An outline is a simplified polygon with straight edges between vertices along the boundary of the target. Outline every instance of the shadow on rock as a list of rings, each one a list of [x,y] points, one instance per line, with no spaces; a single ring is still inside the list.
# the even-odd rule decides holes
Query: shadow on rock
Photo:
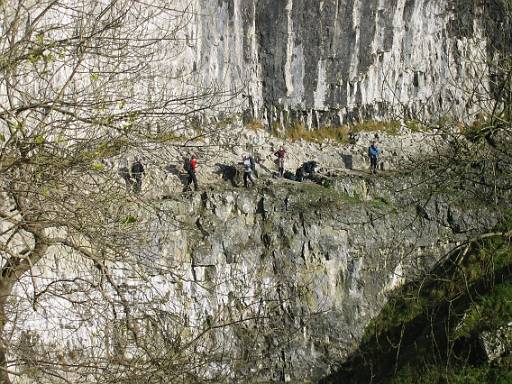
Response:
[[[237,187],[241,184],[241,178],[242,178],[240,170],[236,167],[237,166],[218,163],[215,164],[218,168],[217,174],[221,175],[223,180],[231,183],[232,186]]]

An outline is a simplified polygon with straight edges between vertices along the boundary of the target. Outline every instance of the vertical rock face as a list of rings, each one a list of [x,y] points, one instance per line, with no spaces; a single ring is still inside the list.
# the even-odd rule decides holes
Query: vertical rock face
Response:
[[[25,333],[36,335],[45,348],[80,351],[94,350],[114,359],[135,357],[143,340],[148,340],[152,353],[165,359],[176,351],[191,349],[190,355],[208,353],[207,359],[199,368],[204,378],[227,377],[234,383],[261,382],[314,382],[330,372],[357,347],[367,326],[384,305],[388,293],[422,271],[428,270],[444,251],[485,228],[493,228],[496,222],[485,207],[476,206],[470,209],[453,203],[448,196],[432,195],[426,204],[409,192],[412,180],[346,177],[333,179],[329,188],[309,183],[291,183],[261,184],[252,190],[218,188],[200,193],[184,194],[158,202],[158,215],[149,215],[145,229],[150,236],[149,241],[130,249],[138,261],[136,270],[126,268],[121,260],[113,265],[123,299],[117,305],[130,303],[135,339],[123,335],[125,320],[121,307],[111,313],[110,296],[117,303],[115,292],[106,288],[103,292],[108,300],[99,302],[94,299],[97,291],[78,291],[77,298],[86,298],[94,304],[94,312],[83,311],[74,301],[51,295],[38,298],[38,305],[46,310],[32,310],[35,300],[29,293],[17,305],[25,320]],[[34,272],[42,286],[34,290],[34,294],[46,286],[44,279],[67,282],[73,276],[81,276],[82,264],[71,255],[63,257],[56,248],[44,270]],[[18,287],[20,299],[31,280],[27,275]],[[161,335],[155,332],[150,318],[158,322]]]
[[[461,6],[458,1],[430,0],[225,0],[213,1],[195,0],[194,5],[197,15],[186,31],[189,44],[189,65],[193,68],[199,82],[215,82],[232,90],[240,90],[243,94],[237,101],[237,107],[256,117],[266,118],[269,123],[280,122],[301,121],[310,126],[342,123],[348,119],[406,117],[411,115],[434,118],[471,113],[473,106],[469,96],[470,90],[484,86],[479,76],[486,72],[485,63],[487,46],[481,12],[470,2]]]
[[[387,186],[377,181],[340,179],[335,181],[332,189],[309,184],[281,185],[248,192],[242,191],[205,192],[189,201],[170,201],[162,204],[162,212],[179,213],[169,219],[161,218],[157,249],[153,254],[160,256],[160,261],[153,264],[165,263],[183,279],[181,283],[165,285],[173,305],[185,309],[188,327],[201,329],[206,322],[219,331],[211,337],[217,349],[223,350],[224,362],[236,382],[262,381],[281,382],[314,381],[328,373],[338,361],[342,361],[361,340],[365,328],[385,302],[387,293],[432,264],[455,241],[460,241],[475,228],[492,227],[494,219],[478,210],[465,210],[447,205],[442,198],[434,198],[425,206],[416,205],[414,196],[404,196],[399,213],[384,201],[393,199],[392,192],[385,192]],[[179,229],[164,223],[180,222]]]

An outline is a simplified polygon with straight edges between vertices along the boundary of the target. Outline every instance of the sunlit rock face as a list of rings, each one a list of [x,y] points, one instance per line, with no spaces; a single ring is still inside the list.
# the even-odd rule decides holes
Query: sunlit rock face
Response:
[[[357,178],[339,178],[328,188],[312,184],[289,184],[264,186],[255,190],[208,191],[196,195],[189,201],[171,200],[163,203],[161,212],[173,212],[171,217],[162,216],[154,247],[152,265],[165,265],[183,278],[181,283],[164,285],[171,303],[187,312],[187,326],[201,328],[208,322],[213,326],[231,324],[220,328],[213,339],[216,347],[224,350],[226,365],[235,381],[314,382],[329,372],[353,350],[361,340],[365,329],[386,302],[388,293],[427,270],[449,249],[477,228],[493,227],[495,219],[482,208],[467,209],[451,205],[440,196],[434,197],[424,208],[417,205],[417,196],[407,193],[401,194],[399,203],[386,181]],[[393,185],[404,187],[409,182],[402,180]],[[181,222],[179,228],[164,223]],[[142,252],[141,259],[147,261],[151,257]]]
[[[137,210],[131,214],[145,222],[143,243],[130,247],[131,256],[108,262],[117,290],[103,281],[92,260],[86,261],[54,247],[47,258],[17,284],[15,305],[21,315],[13,334],[13,344],[24,349],[29,345],[33,353],[55,354],[71,364],[93,357],[108,361],[129,360],[147,353],[162,359],[190,344],[189,358],[208,353],[200,374],[206,378],[227,377],[232,383],[263,382],[314,382],[333,371],[359,344],[370,321],[379,313],[392,290],[428,271],[448,250],[470,237],[494,227],[496,220],[487,207],[456,204],[446,195],[432,195],[425,204],[421,191],[412,192],[417,179],[346,176],[332,179],[327,186],[261,178],[253,189],[247,190],[223,184],[197,192],[169,195],[160,200],[151,200],[158,208],[158,216]],[[17,369],[23,373],[26,365],[21,361]],[[69,285],[74,279],[87,285]],[[160,334],[154,332],[157,321]]]
[[[335,125],[356,119],[426,117],[434,119],[449,115],[461,117],[476,111],[472,91],[485,92],[487,80],[483,75],[487,72],[484,62],[488,54],[486,34],[487,29],[483,12],[467,2],[436,0],[221,0],[215,1],[195,0],[190,9],[196,12],[182,34],[189,45],[181,58],[183,66],[194,72],[198,84],[216,83],[220,88],[241,91],[234,103],[238,109],[246,112],[248,117],[264,118],[270,124],[277,122],[283,124],[298,120],[309,126]]]

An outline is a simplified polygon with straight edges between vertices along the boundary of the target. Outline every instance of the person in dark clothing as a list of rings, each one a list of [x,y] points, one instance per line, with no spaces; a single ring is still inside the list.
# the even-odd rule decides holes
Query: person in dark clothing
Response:
[[[256,178],[260,178],[259,177],[258,171],[256,167],[256,163],[259,163],[260,161],[259,157],[257,155],[256,159],[253,157],[249,155],[250,161],[251,163],[252,173]]]
[[[370,160],[370,169],[372,174],[377,174],[378,157],[381,151],[378,147],[377,142],[373,141],[368,149],[368,153]]]
[[[279,174],[282,178],[283,177],[284,171],[284,165],[286,152],[284,148],[285,147],[281,145],[278,151],[277,150],[274,154],[277,158],[277,163],[279,170]]]
[[[190,190],[190,187],[193,182],[194,186],[194,190],[198,190],[199,189],[196,175],[198,163],[195,155],[192,155],[187,165],[186,169],[189,177],[188,178],[188,182],[186,187],[185,190],[186,191]]]
[[[307,177],[312,177],[317,171],[319,167],[317,162],[315,161],[310,161],[303,163],[298,169],[297,167],[295,178],[296,181],[301,182]]]
[[[126,187],[126,192],[130,192],[132,188],[132,181],[130,173],[128,166],[128,161],[127,163],[126,159],[121,162],[119,167],[118,170],[118,175],[125,181]]]
[[[252,179],[252,174],[255,164],[253,158],[249,155],[244,155],[242,165],[243,165],[244,173],[243,177],[244,183],[245,188],[248,188],[248,181],[250,181],[253,187],[255,184],[253,177]]]
[[[144,171],[144,167],[141,161],[138,157],[136,157],[134,162],[131,167],[131,176],[134,178],[133,187],[135,193],[140,193],[142,186],[142,178]]]

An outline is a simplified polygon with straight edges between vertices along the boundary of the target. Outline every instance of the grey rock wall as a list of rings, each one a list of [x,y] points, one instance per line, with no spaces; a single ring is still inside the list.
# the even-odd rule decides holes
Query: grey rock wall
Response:
[[[224,0],[215,1],[193,0],[193,9],[198,13],[185,32],[189,46],[184,63],[193,69],[198,83],[214,82],[224,89],[237,90],[243,93],[233,103],[233,107],[246,112],[248,117],[262,118],[270,124],[285,124],[298,120],[309,126],[335,125],[357,119],[422,117],[435,118],[447,116],[465,117],[478,110],[470,98],[471,90],[485,91],[486,79],[481,82],[480,76],[488,70],[485,66],[488,45],[485,32],[490,25],[482,20],[484,11],[471,2],[462,6],[457,1],[431,0]]]
[[[157,250],[150,253],[159,257],[149,265],[166,264],[183,279],[183,283],[165,286],[173,305],[184,309],[189,327],[201,329],[207,321],[209,326],[234,325],[220,328],[213,339],[217,349],[223,350],[224,363],[235,382],[286,382],[313,381],[327,374],[355,348],[361,339],[365,328],[386,302],[386,293],[429,269],[444,252],[479,228],[492,227],[494,220],[481,209],[468,210],[452,206],[440,197],[433,197],[427,205],[418,205],[417,196],[404,194],[398,200],[385,181],[353,177],[336,180],[330,189],[311,184],[286,183],[264,186],[252,191],[210,191],[163,203],[161,207],[162,216],[158,224],[160,236],[155,240]],[[179,222],[180,226],[169,226],[166,222]],[[403,185],[394,184],[395,188],[406,187],[406,179]]]
[[[126,213],[145,222],[140,246],[133,245],[129,259],[112,262],[115,279],[123,290],[123,305],[127,299],[139,340],[146,340],[153,353],[164,359],[183,349],[191,359],[198,358],[197,375],[215,382],[313,382],[330,373],[358,346],[369,323],[380,312],[392,290],[430,270],[444,253],[469,237],[494,227],[497,219],[489,212],[493,207],[474,205],[463,196],[458,200],[449,195],[423,194],[418,181],[408,177],[351,175],[332,179],[329,188],[307,182],[299,183],[262,177],[254,189],[247,190],[220,183],[206,187],[202,192],[178,193],[146,199],[156,212],[127,209]],[[18,286],[19,312],[23,314],[23,332],[36,336],[42,350],[62,351],[69,364],[75,359],[65,351],[96,351],[101,356],[129,358],[137,353],[139,344],[123,335],[123,306],[119,303],[119,315],[111,311],[109,297],[117,298],[108,288],[101,291],[108,299],[97,301],[97,291],[79,291],[76,297],[94,304],[91,314],[71,301],[49,295],[38,299],[38,311],[34,310],[32,292],[38,292],[53,281],[68,281],[73,276],[88,276],[95,266],[71,255],[63,255],[56,247],[45,264],[34,268],[36,290],[26,290],[33,276],[25,276]],[[153,333],[153,321],[157,321],[159,333]],[[169,372],[171,379],[183,381]],[[130,267],[131,257],[138,261]]]

